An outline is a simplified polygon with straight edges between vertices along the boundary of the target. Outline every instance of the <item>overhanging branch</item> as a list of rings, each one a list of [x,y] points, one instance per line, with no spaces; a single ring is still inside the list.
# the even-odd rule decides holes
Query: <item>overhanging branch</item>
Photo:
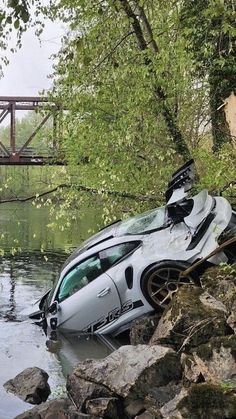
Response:
[[[43,197],[53,193],[61,189],[75,189],[79,191],[86,192],[94,194],[102,194],[110,196],[114,196],[131,199],[143,202],[148,201],[157,201],[157,197],[153,196],[139,195],[132,194],[125,192],[115,191],[103,189],[94,188],[81,185],[74,185],[72,186],[68,184],[61,184],[51,189],[40,193],[34,194],[27,197],[17,197],[6,199],[0,200],[0,204],[18,202],[22,203]]]

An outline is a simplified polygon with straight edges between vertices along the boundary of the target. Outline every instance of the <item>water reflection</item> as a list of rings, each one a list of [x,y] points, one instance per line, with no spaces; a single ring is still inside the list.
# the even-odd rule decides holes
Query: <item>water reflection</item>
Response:
[[[27,367],[36,366],[43,368],[48,372],[50,379],[50,385],[53,393],[59,387],[65,384],[65,377],[75,367],[78,362],[88,358],[98,359],[106,356],[121,344],[116,341],[105,341],[101,338],[94,336],[65,335],[60,333],[56,335],[46,337],[41,328],[33,323],[28,317],[29,308],[37,300],[52,286],[58,275],[62,265],[67,257],[63,252],[54,254],[48,253],[46,262],[43,255],[39,253],[27,253],[12,257],[2,259],[0,274],[0,291],[1,295],[0,304],[0,366],[1,370],[0,381],[0,418],[11,419],[21,412],[28,410],[31,406],[23,402],[13,395],[6,393],[2,386],[6,381],[13,377]]]
[[[78,217],[66,230],[59,228],[59,226],[52,228],[52,218],[48,207],[35,208],[31,203],[19,204],[14,203],[10,204],[5,204],[0,206],[0,248],[6,252],[9,251],[16,253],[19,249],[30,252],[43,250],[47,252],[55,252],[63,250],[70,252],[70,250],[88,237],[88,230],[98,231],[99,225],[102,225],[101,210],[98,203],[96,208],[91,202],[91,207],[81,208],[78,212]],[[68,217],[70,220],[70,213]]]
[[[96,229],[101,211],[93,206],[82,212],[87,215],[76,221],[69,232],[51,231],[46,227],[49,221],[48,208],[37,210],[30,205],[11,205],[0,206],[0,249],[6,251],[18,246],[22,249],[21,253],[1,258],[0,271],[0,410],[0,419],[11,419],[20,413],[32,407],[4,390],[3,384],[26,368],[36,366],[45,369],[49,375],[49,382],[53,394],[57,387],[65,384],[65,377],[79,361],[89,358],[102,358],[110,353],[119,342],[104,342],[103,338],[59,334],[53,337],[46,337],[41,328],[33,323],[28,317],[33,305],[53,284],[57,278],[62,265],[69,255],[63,249],[70,250],[88,236],[88,228]],[[42,244],[44,244],[44,253],[42,253]]]
[[[8,321],[11,321],[16,320],[15,307],[16,309],[15,294],[15,282],[13,274],[13,269],[11,265],[10,270],[10,282],[9,301],[9,308],[4,316]]]
[[[46,345],[48,349],[51,353],[56,353],[60,362],[62,367],[62,371],[65,377],[71,372],[76,364],[80,361],[87,359],[100,359],[105,357],[109,355],[112,351],[120,346],[120,343],[116,340],[112,338],[105,338],[93,335],[87,335],[66,334],[58,333],[52,340],[52,336],[46,341]]]
[[[7,320],[23,320],[27,317],[24,313],[24,309],[28,308],[46,292],[46,290],[50,289],[57,278],[62,264],[67,256],[63,253],[54,255],[52,254],[47,254],[47,263],[43,257],[45,256],[39,253],[23,253],[17,256],[13,257],[2,258],[0,277],[1,298],[0,305],[0,315],[4,317]]]

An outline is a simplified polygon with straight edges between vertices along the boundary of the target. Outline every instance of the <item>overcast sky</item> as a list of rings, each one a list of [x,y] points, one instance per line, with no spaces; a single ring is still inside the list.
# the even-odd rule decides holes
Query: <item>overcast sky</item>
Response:
[[[10,59],[10,64],[4,68],[4,77],[0,81],[0,96],[15,96],[19,95],[26,96],[37,96],[41,90],[50,88],[51,82],[46,76],[52,71],[52,62],[50,59],[51,54],[53,54],[57,52],[60,46],[60,40],[64,33],[63,27],[59,24],[48,22],[42,35],[41,36],[41,44],[34,34],[34,30],[29,30],[23,35],[22,48],[14,54],[8,54],[8,58]]]
[[[44,90],[49,90],[52,83],[52,80],[47,77],[52,71],[52,66],[53,62],[50,58],[51,54],[56,54],[60,47],[61,43],[61,39],[65,32],[65,30],[61,24],[53,23],[49,22],[45,22],[45,29],[41,37],[41,43],[34,33],[33,29],[28,30],[23,36],[22,43],[22,48],[15,53],[8,52],[7,55],[10,61],[9,65],[3,68],[4,77],[0,79],[0,96],[38,96]],[[10,122],[9,113],[6,118],[2,121],[1,126],[7,126]],[[19,120],[27,113],[23,111],[17,111],[16,116]]]

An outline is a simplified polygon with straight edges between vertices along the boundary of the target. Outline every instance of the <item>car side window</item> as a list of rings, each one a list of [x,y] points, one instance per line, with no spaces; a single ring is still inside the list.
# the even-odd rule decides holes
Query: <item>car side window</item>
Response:
[[[123,243],[106,249],[100,252],[99,255],[101,260],[101,264],[104,271],[108,269],[121,259],[126,255],[139,246],[139,242],[126,242],[128,243]]]
[[[67,298],[88,284],[102,274],[101,262],[97,255],[89,258],[80,263],[75,267],[67,273],[62,281],[59,291],[58,297],[58,301],[60,302]]]

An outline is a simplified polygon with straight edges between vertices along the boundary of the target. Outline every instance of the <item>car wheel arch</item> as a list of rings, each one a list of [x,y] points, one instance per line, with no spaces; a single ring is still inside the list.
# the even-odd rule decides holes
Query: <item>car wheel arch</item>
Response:
[[[155,270],[156,269],[172,269],[179,271],[184,270],[191,266],[191,263],[182,260],[178,260],[166,259],[167,260],[163,260],[155,262],[147,266],[142,273],[140,280],[140,286],[143,296],[152,307],[157,310],[161,310],[166,307],[165,306],[157,305],[149,294],[147,288],[148,288],[147,283],[149,278]],[[199,276],[198,272],[193,272],[191,275],[191,279],[193,284],[197,286],[200,286]]]

